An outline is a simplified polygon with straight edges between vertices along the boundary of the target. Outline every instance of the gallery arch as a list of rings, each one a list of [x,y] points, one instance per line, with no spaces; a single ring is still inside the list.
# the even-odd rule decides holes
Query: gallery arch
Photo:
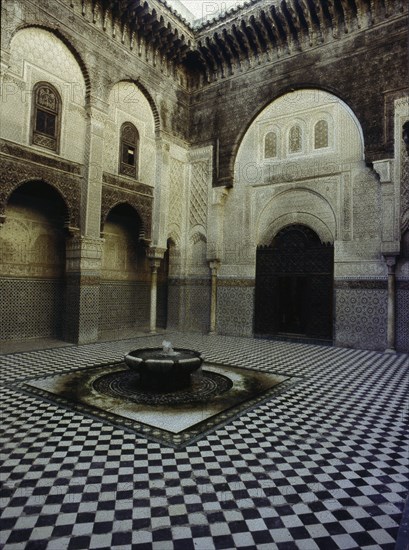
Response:
[[[49,185],[41,181],[33,181],[21,185],[11,195],[8,202],[5,221],[0,231],[0,271],[2,300],[0,331],[2,339],[25,338],[43,338],[48,337],[57,338],[62,336],[64,310],[65,238],[64,226],[67,218],[67,209],[61,196]]]
[[[239,148],[235,165],[235,180],[224,209],[224,258],[219,270],[218,323],[228,333],[234,329],[232,319],[237,319],[241,333],[295,337],[332,341],[341,345],[355,345],[354,336],[359,329],[361,339],[368,347],[385,345],[386,296],[381,283],[366,282],[368,269],[379,277],[384,276],[384,266],[379,256],[381,229],[378,222],[381,191],[377,175],[365,166],[363,135],[359,122],[349,107],[337,97],[322,90],[306,89],[288,93],[274,101],[259,114],[248,129]],[[369,326],[358,318],[368,319],[364,305],[372,294],[377,307],[377,326]],[[350,316],[351,304],[359,304],[357,315]],[[271,134],[278,143],[270,148]]]
[[[103,231],[104,242],[102,256],[100,301],[99,305],[100,315],[99,322],[100,336],[115,336],[115,332],[130,329],[140,329],[149,327],[149,294],[150,274],[149,265],[144,246],[140,239],[142,224],[139,214],[128,204],[120,204],[111,209],[104,224]]]

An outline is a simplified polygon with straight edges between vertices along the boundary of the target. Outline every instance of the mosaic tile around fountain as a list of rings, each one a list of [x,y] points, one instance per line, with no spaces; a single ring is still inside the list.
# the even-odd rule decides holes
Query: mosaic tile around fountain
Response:
[[[87,415],[155,442],[179,449],[199,440],[205,436],[260,404],[266,402],[299,382],[301,378],[273,373],[261,372],[232,365],[206,363],[200,374],[192,376],[192,389],[188,390],[155,395],[138,390],[137,383],[138,377],[126,367],[122,361],[77,369],[66,373],[25,380],[15,383],[12,387],[68,409]]]

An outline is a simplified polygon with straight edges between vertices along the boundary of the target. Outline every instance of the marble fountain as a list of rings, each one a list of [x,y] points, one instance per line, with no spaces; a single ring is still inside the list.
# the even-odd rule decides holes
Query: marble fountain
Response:
[[[124,360],[129,369],[139,375],[139,384],[142,389],[146,390],[162,392],[167,391],[176,391],[188,387],[191,383],[191,374],[199,369],[202,365],[204,358],[200,352],[194,350],[183,348],[173,349],[172,344],[166,340],[162,342],[162,348],[143,348],[135,350],[125,354]]]

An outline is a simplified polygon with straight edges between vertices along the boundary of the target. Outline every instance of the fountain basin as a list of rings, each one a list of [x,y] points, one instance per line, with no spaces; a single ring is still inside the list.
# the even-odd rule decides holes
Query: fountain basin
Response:
[[[141,387],[146,390],[159,391],[173,391],[178,390],[190,385],[190,380],[191,374],[200,368],[204,359],[201,353],[197,351],[183,348],[178,348],[167,352],[160,348],[143,348],[129,352],[124,356],[124,360],[128,368],[139,374],[139,382]]]

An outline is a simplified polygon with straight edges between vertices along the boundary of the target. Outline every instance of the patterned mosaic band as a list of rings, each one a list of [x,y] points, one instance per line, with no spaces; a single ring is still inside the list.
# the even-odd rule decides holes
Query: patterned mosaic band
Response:
[[[396,286],[398,290],[409,290],[409,280],[396,280]]]
[[[99,275],[79,273],[66,273],[66,280],[67,284],[85,286],[93,286],[101,284],[101,278]]]
[[[169,285],[181,287],[182,286],[210,286],[210,279],[202,278],[171,278],[173,279],[169,279]]]
[[[346,280],[338,279],[334,279],[334,289],[363,289],[367,290],[372,289],[387,289],[388,283],[386,279],[350,279]]]
[[[218,286],[225,287],[254,287],[255,285],[255,279],[225,279],[222,278],[218,279]]]

